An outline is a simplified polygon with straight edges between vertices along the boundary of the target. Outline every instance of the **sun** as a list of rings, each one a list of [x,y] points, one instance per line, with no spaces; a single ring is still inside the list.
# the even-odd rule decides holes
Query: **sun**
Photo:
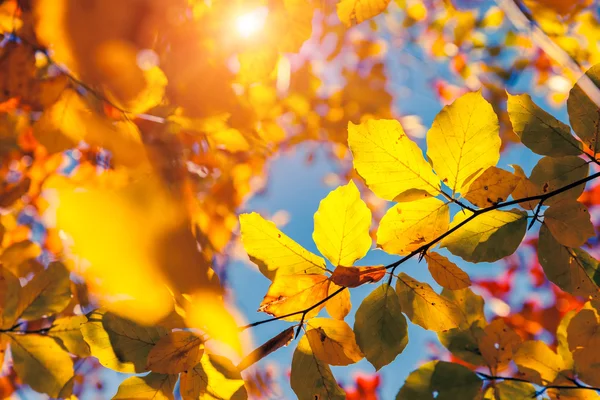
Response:
[[[235,22],[236,27],[238,32],[241,37],[247,38],[252,36],[259,32],[263,27],[268,11],[266,7],[262,7],[242,15],[238,16]]]

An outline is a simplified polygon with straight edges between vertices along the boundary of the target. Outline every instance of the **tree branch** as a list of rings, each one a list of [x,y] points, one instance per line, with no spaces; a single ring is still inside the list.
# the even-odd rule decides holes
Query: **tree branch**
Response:
[[[571,390],[585,390],[600,391],[600,388],[591,386],[584,385],[574,379],[569,379],[574,385],[543,385],[541,389],[532,393],[531,398],[536,398],[541,395],[545,393],[548,389]],[[541,386],[525,379],[517,378],[513,377],[509,377],[490,375],[480,372],[475,372],[482,380],[489,381],[503,380],[504,381],[512,381],[528,383],[539,386]]]

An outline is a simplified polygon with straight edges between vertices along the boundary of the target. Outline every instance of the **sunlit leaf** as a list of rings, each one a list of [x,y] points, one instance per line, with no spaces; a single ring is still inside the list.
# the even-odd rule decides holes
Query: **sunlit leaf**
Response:
[[[595,385],[600,382],[600,374],[598,374],[598,367],[600,364],[600,357],[596,350],[600,342],[600,323],[597,310],[591,309],[582,309],[573,317],[567,329],[568,348],[572,351],[573,360],[575,363],[575,368],[580,377],[590,384]]]
[[[386,267],[382,265],[380,266],[347,267],[339,266],[334,270],[330,279],[335,284],[349,288],[352,288],[360,286],[366,283],[372,283],[380,281],[385,276],[386,272]]]
[[[253,262],[257,264],[261,272],[268,278],[273,280],[277,274],[288,275],[304,273],[309,274],[317,274],[325,272],[325,261],[320,257],[306,250],[276,228],[275,224],[262,218],[258,213],[240,214],[241,235],[244,247]]]
[[[406,318],[402,315],[399,300],[393,288],[387,284],[383,284],[371,292],[363,301],[356,312],[354,327],[357,343],[367,359],[378,370],[390,363],[402,352],[408,343],[408,335]]]
[[[381,220],[377,232],[377,245],[388,253],[406,255],[431,241],[447,231],[450,219],[449,206],[437,198],[429,198],[405,203],[400,203],[389,209]]]
[[[508,112],[514,130],[524,144],[534,152],[538,154],[557,157],[560,156],[574,156],[582,153],[582,144],[571,135],[571,131],[569,126],[559,121],[536,105],[528,94],[524,94],[515,96],[508,94]]]
[[[308,338],[304,335],[299,342],[292,359],[290,381],[292,388],[299,400],[329,399],[330,400],[342,400],[346,398],[346,394],[338,385],[328,365],[317,358],[311,348]]]
[[[0,315],[1,329],[7,329],[11,328],[18,317],[17,312],[18,306],[20,299],[21,286],[17,277],[8,270],[0,266]]]
[[[564,368],[564,363],[561,357],[549,348],[544,342],[538,341],[525,341],[519,348],[514,356],[514,360],[523,378],[539,385],[545,385],[551,383]]]
[[[248,355],[237,365],[237,370],[242,371],[280,348],[288,345],[292,340],[294,336],[294,327],[292,326],[281,332],[277,335],[261,345],[261,346],[254,350]]]
[[[21,277],[19,273],[21,269],[20,266],[29,260],[35,259],[41,254],[41,250],[40,246],[28,240],[17,242],[12,244],[4,250],[0,256],[0,262],[2,263],[2,267],[11,271],[12,273]]]
[[[153,373],[143,376],[135,376],[127,378],[121,383],[117,392],[113,399],[145,399],[168,400],[174,399],[173,391],[177,380],[177,375],[169,375]]]
[[[458,327],[460,324],[463,316],[460,310],[456,304],[437,294],[428,284],[420,282],[403,273],[398,276],[396,291],[399,297],[402,310],[412,322],[426,329],[434,331],[443,331]]]
[[[526,382],[512,381],[504,381],[495,383],[493,390],[494,396],[494,400],[505,400],[528,399],[532,398],[536,392],[535,387],[531,384]]]
[[[348,123],[348,143],[353,155],[353,165],[360,176],[364,178],[369,188],[380,197],[384,199],[398,201],[408,201],[440,194],[440,184],[439,179],[433,172],[431,167],[424,158],[420,149],[405,133],[399,122],[394,120],[369,120],[358,125]]]
[[[9,334],[14,368],[20,378],[38,392],[45,393],[52,397],[58,397],[73,375],[73,363],[69,355],[54,339],[44,336],[36,334],[13,334]]]
[[[411,373],[397,395],[396,400],[434,399],[441,400],[452,400],[456,399],[473,400],[478,396],[483,382],[478,378],[476,374],[467,368],[458,364],[441,361],[432,361],[423,365],[419,368]]]
[[[562,244],[568,247],[578,247],[583,245],[587,240],[595,235],[594,227],[590,219],[590,215],[586,206],[579,202],[567,199],[554,204],[544,212],[544,222],[554,237]]]
[[[148,354],[147,364],[146,369],[163,374],[175,374],[189,370],[199,362],[204,353],[204,347],[203,340],[195,333],[188,331],[175,331],[169,333],[158,341]]]
[[[587,162],[581,158],[573,156],[567,156],[563,157],[545,157],[538,161],[531,174],[530,179],[536,185],[541,188],[541,194],[549,193],[562,188],[577,181],[587,177],[589,168]],[[553,196],[544,202],[545,205],[551,205],[566,199],[576,200],[584,190],[585,184],[581,184],[562,193]]]
[[[77,316],[71,316],[58,318],[53,322],[51,327],[48,332],[48,336],[52,337],[65,347],[69,352],[80,357],[86,357],[91,356],[89,346],[85,341],[81,332],[81,325],[87,322],[87,318],[82,315]]]
[[[523,199],[539,195],[542,193],[542,189],[528,178],[521,167],[517,165],[511,165],[515,171],[514,175],[518,178],[518,182],[512,194],[513,198],[517,200]],[[520,206],[528,210],[533,210],[539,205],[539,200],[532,200],[519,203]]]
[[[90,315],[87,323],[81,325],[81,331],[85,340],[89,346],[92,356],[96,357],[103,366],[120,372],[133,373],[138,373],[146,371],[146,365],[148,354],[161,337],[167,335],[167,330],[161,327],[146,327],[103,310],[97,310]]]
[[[461,312],[463,316],[461,323],[459,327],[463,329],[468,329],[475,321],[485,321],[484,308],[484,301],[482,296],[476,294],[469,288],[458,290],[450,290],[444,288],[441,293],[441,296],[455,304]]]
[[[563,316],[556,331],[557,347],[556,351],[560,355],[564,362],[567,368],[572,369],[573,367],[573,356],[571,351],[569,347],[568,338],[568,328],[572,319],[578,313],[574,310],[571,310]]]
[[[24,286],[20,293],[20,298],[17,313],[17,317],[27,320],[33,320],[38,319],[45,315],[50,315],[63,311],[71,299],[71,292],[69,276],[69,272],[62,263],[50,263],[48,268],[35,275],[33,279]]]
[[[366,20],[376,16],[384,11],[387,7],[391,0],[340,0],[337,5],[337,14],[339,18],[345,25],[349,27],[353,25],[359,24]]]
[[[355,363],[361,360],[364,356],[356,343],[354,331],[343,321],[334,319],[320,318],[314,318],[308,322],[308,328],[306,332],[306,336],[314,355],[324,362],[331,365],[347,365]]]
[[[224,357],[211,354],[203,357],[200,363],[190,370],[181,374],[180,385],[180,391],[183,398],[188,399],[211,399],[218,400],[222,399],[241,400],[247,399],[248,395],[241,376],[231,361]]]
[[[501,139],[500,141],[498,119],[490,103],[485,100],[479,91],[464,95],[438,113],[427,135],[427,156],[431,161],[435,171],[445,184],[450,187],[453,193],[463,193],[475,177],[490,167],[496,165],[500,157]]]
[[[451,253],[471,262],[490,262],[499,260],[515,252],[522,240],[526,232],[527,222],[527,213],[514,209],[509,211],[494,210],[478,216],[442,240],[441,247],[447,248]],[[466,210],[456,214],[450,226],[452,228],[463,222],[473,214]]]
[[[277,275],[260,305],[259,311],[267,313],[277,317],[304,310],[316,304],[328,296],[329,281],[326,276],[315,274],[303,274],[299,275]],[[307,313],[306,318],[310,318],[316,315],[325,304],[320,305]],[[302,319],[301,313],[284,318],[285,320],[294,321]]]
[[[522,342],[521,337],[501,319],[496,319],[484,328],[483,334],[479,339],[479,346],[481,353],[487,364],[494,373],[506,369]]]
[[[553,236],[547,226],[544,223],[540,229],[538,245],[538,259],[548,279],[554,283],[563,290],[571,294],[586,297],[592,295],[595,299],[600,295],[598,286],[594,282],[595,277],[598,276],[598,262],[581,249],[571,249],[560,244]]]
[[[330,316],[336,319],[343,320],[348,314],[352,308],[350,297],[350,290],[343,290],[334,297],[330,299],[326,302],[326,309]],[[336,283],[331,282],[329,286],[329,296],[341,288],[342,287],[335,284]]]
[[[506,200],[513,192],[519,182],[519,178],[509,172],[493,166],[486,169],[483,173],[472,182],[464,196],[468,200],[473,204],[482,208],[493,206]]]
[[[600,148],[599,139],[600,131],[598,127],[600,123],[600,116],[598,112],[598,107],[584,92],[578,82],[571,90],[567,102],[567,106],[570,123],[578,137],[596,154]],[[600,84],[600,64],[596,64],[586,72],[587,77],[593,81],[596,85]]]
[[[358,189],[352,180],[347,185],[339,187],[328,194],[321,202],[318,210],[314,215],[314,226],[313,239],[320,252],[335,266],[351,266],[357,260],[365,256],[371,246],[372,240],[369,234],[369,230],[371,223],[371,212],[361,198]]]
[[[439,285],[448,289],[454,290],[463,289],[471,285],[471,281],[467,273],[465,272],[447,258],[435,252],[431,252],[424,255],[430,272],[432,276]]]

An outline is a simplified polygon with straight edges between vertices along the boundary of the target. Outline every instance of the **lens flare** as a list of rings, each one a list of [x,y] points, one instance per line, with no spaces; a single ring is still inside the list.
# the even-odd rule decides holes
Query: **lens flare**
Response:
[[[238,32],[241,37],[247,38],[252,36],[259,32],[263,27],[268,11],[266,7],[263,7],[239,16],[236,20],[236,27]]]

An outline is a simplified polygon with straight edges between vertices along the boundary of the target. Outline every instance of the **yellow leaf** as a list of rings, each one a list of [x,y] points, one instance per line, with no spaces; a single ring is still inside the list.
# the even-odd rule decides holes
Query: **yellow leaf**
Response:
[[[469,329],[475,321],[485,321],[484,308],[484,301],[482,297],[474,293],[470,288],[465,288],[467,289],[455,290],[442,289],[441,296],[455,304],[462,313],[463,317],[459,328],[464,329]]]
[[[529,383],[525,382],[511,381],[503,381],[501,382],[495,382],[494,387],[490,387],[491,390],[493,390],[493,395],[494,397],[490,400],[504,400],[527,399],[533,398],[536,391],[535,387]],[[485,399],[489,399],[486,396]]]
[[[600,147],[600,132],[598,129],[600,122],[600,116],[598,113],[598,106],[587,95],[582,89],[579,82],[571,89],[567,102],[567,106],[570,122],[573,129],[579,138],[592,150],[593,154],[598,154]],[[600,81],[600,64],[595,64],[584,74],[597,85]],[[598,26],[595,20],[593,25]]]
[[[449,206],[437,198],[429,198],[405,203],[400,203],[389,209],[381,220],[377,233],[377,245],[389,253],[405,255],[423,246],[447,231],[450,221]]]
[[[70,286],[69,272],[62,263],[54,262],[49,265],[46,269],[35,275],[31,281],[23,287],[20,293],[20,298],[16,316],[25,320],[35,320],[40,318],[45,315],[52,315],[63,311],[70,301],[72,296]]]
[[[369,230],[371,223],[371,212],[360,196],[358,189],[352,180],[347,185],[339,187],[328,194],[320,203],[318,211],[314,214],[314,226],[313,239],[320,252],[335,266],[351,266],[357,260],[365,256],[370,248],[372,240],[369,234]]]
[[[490,262],[499,260],[514,253],[520,244],[526,232],[527,222],[527,216],[525,212],[514,209],[507,211],[494,210],[478,216],[465,224],[442,240],[440,246],[447,248],[451,253],[471,262]],[[466,220],[473,215],[470,211],[462,211],[455,215],[451,225],[451,229]]]
[[[252,261],[256,263],[263,275],[272,280],[275,278],[276,274],[287,275],[303,273],[310,274],[325,273],[325,261],[320,257],[306,250],[276,228],[275,224],[262,218],[258,213],[240,214],[240,220],[242,240],[245,249]]]
[[[437,294],[428,284],[420,282],[403,273],[398,276],[396,288],[397,293],[399,297],[402,310],[409,318],[412,322],[426,329],[434,331],[443,331],[457,327],[461,324],[462,316],[461,311],[455,303]]]
[[[475,178],[489,167],[496,165],[500,157],[501,140],[499,134],[499,127],[498,118],[491,105],[485,100],[480,92],[465,94],[450,105],[443,108],[441,112],[435,117],[433,124],[427,135],[427,155],[431,161],[435,171],[445,184],[450,187],[453,193],[462,193]]]
[[[188,331],[173,331],[162,337],[149,352],[146,369],[163,374],[175,374],[189,370],[194,366],[199,363],[204,353],[204,347],[203,340],[195,333]]]
[[[600,323],[597,309],[582,309],[573,317],[567,329],[568,346],[571,351],[577,372],[581,379],[592,385],[597,385],[600,381],[600,375],[597,368],[600,364],[600,356],[597,351],[600,340]]]
[[[0,266],[0,329],[10,329],[18,317],[17,314],[17,310],[20,299],[21,286],[18,278],[8,270]]]
[[[564,361],[567,368],[569,369],[573,369],[573,356],[571,350],[569,349],[568,336],[568,327],[573,318],[577,313],[575,310],[571,310],[563,316],[556,331],[557,347],[557,352],[561,357]]]
[[[376,16],[384,11],[387,7],[391,0],[340,0],[337,5],[337,14],[340,20],[348,27],[361,23],[366,20]]]
[[[404,349],[408,343],[408,335],[406,318],[402,315],[400,301],[393,288],[387,284],[383,284],[371,292],[363,301],[356,312],[354,327],[357,343],[369,362],[378,370],[393,361]]]
[[[464,197],[473,204],[481,208],[489,207],[505,201],[512,194],[520,180],[520,179],[511,173],[502,169],[492,166],[487,169],[471,183],[467,192]]]
[[[514,175],[518,178],[518,182],[512,194],[515,200],[528,198],[534,196],[540,195],[542,192],[541,188],[530,180],[525,174],[522,168],[518,165],[511,165],[515,171]],[[520,206],[528,210],[534,210],[537,206],[540,200],[534,200],[519,203]]]
[[[292,359],[290,381],[292,388],[299,400],[312,400],[317,399],[340,400],[344,400],[346,396],[345,392],[339,387],[328,365],[317,358],[313,352],[307,336],[303,336],[299,342]]]
[[[92,356],[96,357],[103,366],[119,372],[130,373],[140,373],[146,371],[146,363],[149,352],[160,339],[169,332],[163,327],[146,327],[103,310],[97,310],[90,315],[87,323],[81,325],[81,331],[85,340],[89,346]]]
[[[309,308],[327,297],[330,281],[326,276],[315,274],[301,274],[299,275],[277,275],[270,287],[262,302],[258,311],[265,312],[274,316],[279,317]],[[306,314],[306,319],[314,317],[325,306],[322,304]],[[283,319],[290,321],[296,321],[301,319],[301,314],[296,314]]]
[[[358,173],[366,182],[369,188],[380,197],[384,199],[398,201],[408,201],[440,194],[440,184],[439,179],[433,172],[431,166],[424,158],[419,146],[409,139],[399,122],[395,120],[368,120],[358,125],[349,122],[348,127],[348,143],[353,155],[353,161],[354,167]]]
[[[350,290],[344,290],[337,295],[326,302],[326,309],[331,317],[339,320],[343,320],[348,314],[352,308],[350,297]],[[328,296],[340,289],[341,287],[332,282],[331,282],[329,287],[329,291]]]
[[[499,371],[506,369],[522,342],[521,337],[501,319],[496,319],[484,328],[483,334],[479,339],[479,348],[483,357],[490,368],[493,374]]]
[[[239,372],[227,358],[211,354],[202,358],[201,362],[189,371],[181,374],[180,387],[181,394],[184,399],[211,399],[218,400],[223,399],[240,400],[244,400],[248,398],[247,392],[244,386],[244,382]]]
[[[0,256],[0,262],[3,268],[10,270],[13,274],[17,275],[20,266],[25,262],[36,258],[41,254],[41,250],[40,246],[28,240],[17,242],[12,244],[4,250]]]
[[[54,398],[59,397],[60,393],[70,380],[74,373],[72,360],[68,353],[62,349],[60,345],[53,339],[48,337],[36,334],[20,334],[9,334],[11,345],[11,351],[13,359],[13,366],[19,377],[22,381],[38,392],[45,393]]]
[[[548,279],[554,283],[563,290],[573,295],[585,297],[592,296],[597,299],[600,295],[600,290],[592,277],[596,276],[598,269],[598,262],[587,254],[585,251],[578,249],[571,249],[559,243],[553,236],[545,223],[540,228],[538,244],[538,259]]]
[[[594,227],[590,219],[590,215],[586,206],[583,204],[573,200],[566,199],[554,204],[544,212],[544,222],[554,237],[562,244],[568,247],[581,247],[587,240],[595,235]]]
[[[589,167],[587,162],[581,158],[574,156],[567,156],[563,157],[545,157],[539,160],[531,172],[530,180],[541,189],[541,194],[549,193],[585,178],[588,174]],[[584,183],[564,192],[551,197],[544,202],[544,205],[551,205],[556,203],[561,200],[567,199],[576,200],[583,192],[585,185]]]
[[[528,94],[524,94],[516,96],[508,94],[508,112],[514,130],[524,144],[535,153],[550,156],[574,156],[582,153],[582,144],[571,135],[571,130],[569,126],[561,122],[546,112],[536,105]]]
[[[120,385],[116,394],[112,399],[119,399],[123,400],[136,399],[170,400],[174,399],[173,391],[179,375],[171,375],[151,373],[144,376],[135,376],[125,379]]]
[[[453,290],[463,289],[471,285],[471,281],[468,275],[460,268],[445,257],[435,252],[432,252],[425,255],[430,273],[435,280],[440,286]]]
[[[359,361],[364,357],[356,342],[355,335],[351,328],[343,321],[334,319],[320,318],[314,318],[308,322],[308,328],[306,332],[307,337],[314,355],[324,362],[330,365],[347,365],[355,363]]]
[[[71,316],[58,318],[53,322],[51,327],[48,332],[48,336],[52,337],[65,347],[70,353],[82,357],[87,357],[91,356],[89,346],[85,341],[81,331],[81,325],[87,322],[87,318],[82,315],[77,316]]]
[[[215,293],[205,291],[196,293],[192,297],[186,309],[186,322],[189,327],[201,329],[212,339],[217,340],[229,346],[239,354],[243,353],[239,335],[238,325],[231,313],[225,306],[223,299]]]
[[[242,360],[237,367],[238,371],[242,371],[280,348],[288,345],[294,339],[294,327],[292,326],[281,332],[253,351]]]
[[[514,356],[514,360],[523,378],[539,385],[546,385],[554,381],[557,376],[564,368],[564,363],[561,357],[553,351],[544,343],[540,341],[527,341],[523,342]]]
[[[330,278],[333,284],[350,288],[358,287],[366,283],[372,283],[380,281],[385,276],[386,270],[385,266],[379,266],[347,267],[341,266],[337,266]]]

